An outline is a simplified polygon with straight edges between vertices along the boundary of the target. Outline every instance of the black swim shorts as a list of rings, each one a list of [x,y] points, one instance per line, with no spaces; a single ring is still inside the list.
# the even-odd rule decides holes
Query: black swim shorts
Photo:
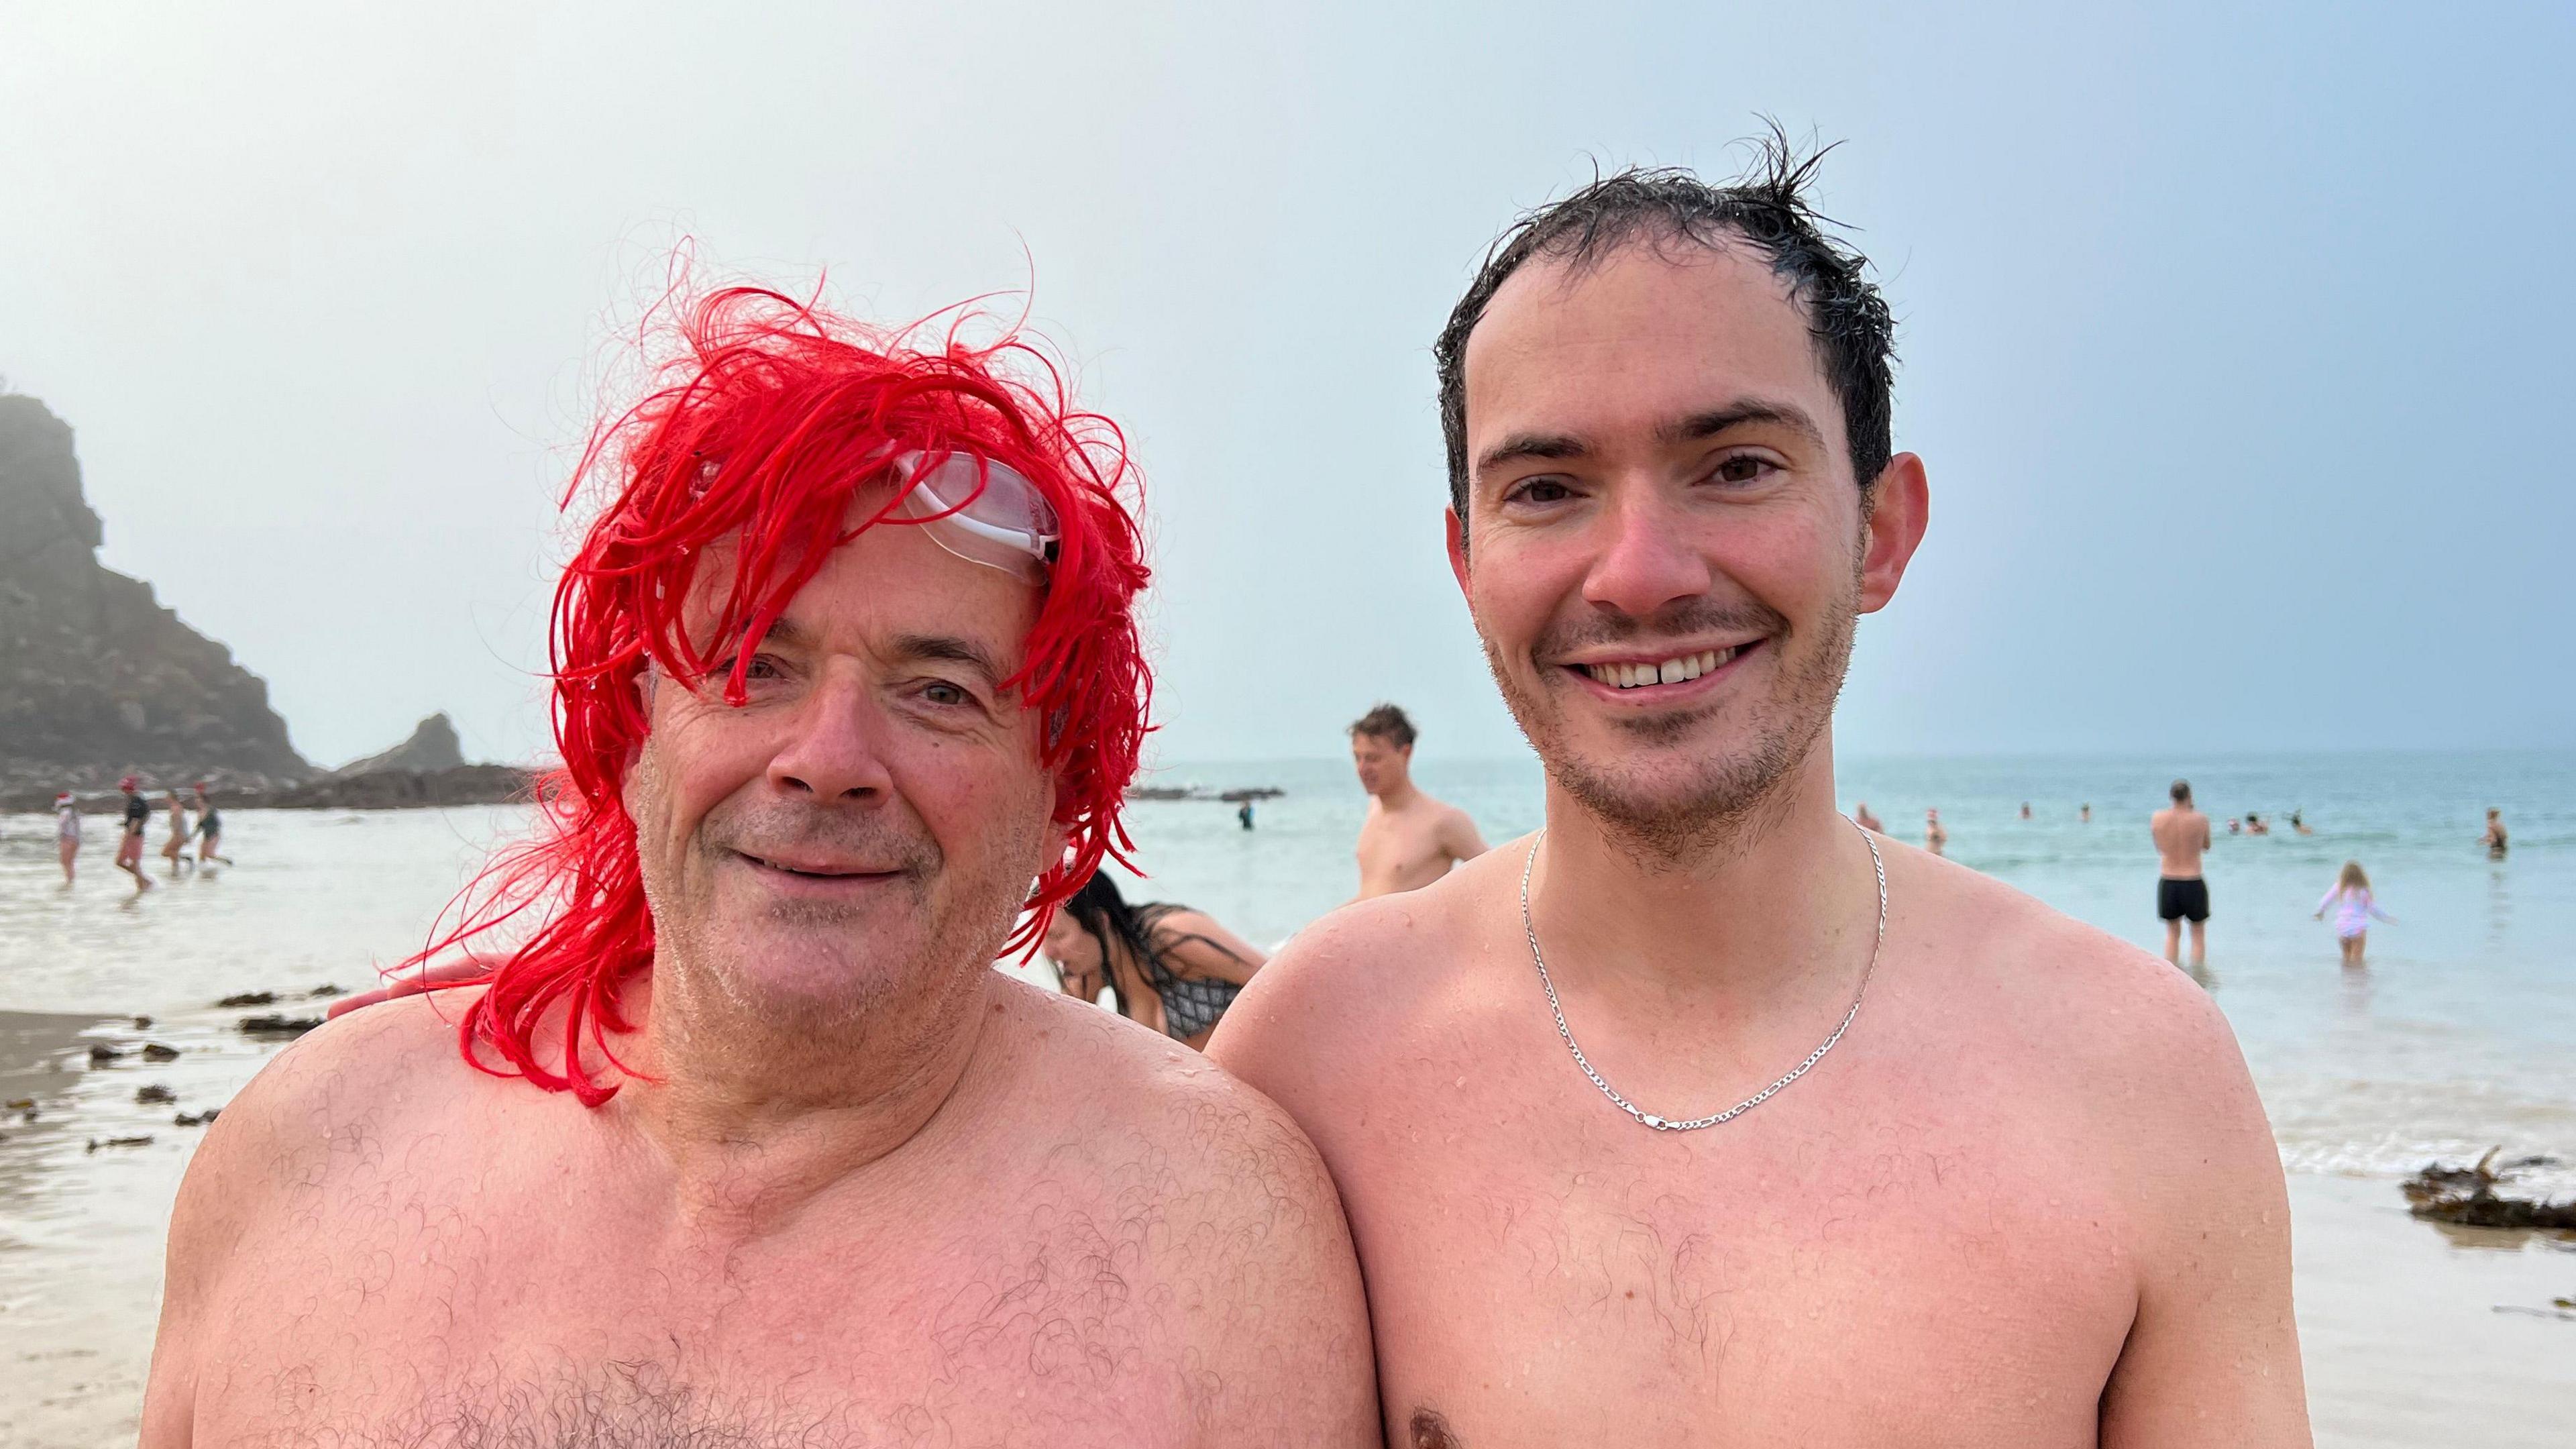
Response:
[[[2160,878],[2158,889],[2158,917],[2162,920],[2186,919],[2196,923],[2206,921],[2209,916],[2209,898],[2205,880],[2197,878],[2189,879]]]

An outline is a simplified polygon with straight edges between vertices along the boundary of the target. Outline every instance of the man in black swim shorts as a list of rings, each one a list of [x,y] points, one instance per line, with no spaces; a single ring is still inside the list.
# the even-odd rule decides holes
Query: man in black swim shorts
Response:
[[[2196,809],[2188,781],[2176,780],[2169,789],[2173,804],[2152,816],[2151,833],[2161,855],[2157,911],[2166,928],[2166,958],[2181,965],[2180,944],[2183,921],[2191,926],[2190,968],[2197,974],[2205,962],[2205,924],[2209,914],[2207,885],[2202,873],[2202,857],[2212,844],[2208,818]]]

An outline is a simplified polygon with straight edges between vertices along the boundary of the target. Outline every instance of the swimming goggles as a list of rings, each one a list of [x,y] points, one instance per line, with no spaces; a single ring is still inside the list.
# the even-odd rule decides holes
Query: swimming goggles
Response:
[[[890,464],[898,485],[906,489],[895,510],[901,516],[919,520],[934,541],[961,559],[1009,572],[1029,583],[1042,584],[1057,555],[1060,533],[1056,512],[1034,483],[1006,465],[962,452],[945,453],[934,462],[926,452],[910,451],[895,456]]]

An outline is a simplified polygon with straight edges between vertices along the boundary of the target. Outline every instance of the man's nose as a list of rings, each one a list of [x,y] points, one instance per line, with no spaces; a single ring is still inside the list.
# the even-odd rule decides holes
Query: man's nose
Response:
[[[828,665],[796,709],[789,736],[772,758],[766,776],[773,789],[809,795],[819,804],[863,800],[888,793],[892,782],[880,746],[885,718],[867,678],[853,661],[837,661]]]
[[[1696,547],[1689,518],[1662,497],[1662,490],[1641,481],[1617,490],[1602,522],[1608,533],[1584,580],[1584,597],[1588,603],[1637,618],[1646,618],[1675,601],[1700,597],[1710,592],[1715,576],[1706,556]]]

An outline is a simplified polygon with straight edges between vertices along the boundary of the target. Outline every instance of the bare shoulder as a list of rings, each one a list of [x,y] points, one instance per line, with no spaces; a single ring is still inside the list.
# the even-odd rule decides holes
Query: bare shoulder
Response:
[[[1105,1237],[1093,1254],[1120,1269],[1142,1301],[1168,1307],[1208,1392],[1204,1411],[1212,1422],[1264,1422],[1281,1426],[1284,1443],[1374,1443],[1375,1385],[1364,1295],[1348,1228],[1330,1177],[1303,1131],[1271,1100],[1191,1048],[1088,1004],[1007,980],[1002,1003],[1031,1047],[1013,1066],[1020,1080],[1053,1093],[1054,1145],[1046,1155],[1050,1181],[1037,1195],[1095,1204],[1086,1216]],[[1078,1215],[1046,1207],[1058,1228]],[[1067,1192],[1065,1179],[1085,1178],[1087,1187]]]
[[[328,1022],[280,1051],[224,1109],[194,1157],[183,1197],[212,1195],[201,1189],[221,1185],[226,1201],[256,1202],[255,1185],[306,1182],[333,1153],[380,1133],[388,1117],[424,1107],[468,1070],[458,1053],[456,1020],[473,993],[450,992],[386,1002]]]
[[[1055,1117],[1074,1127],[1079,1140],[1151,1155],[1172,1171],[1192,1169],[1226,1176],[1245,1171],[1295,1187],[1311,1172],[1303,1187],[1330,1194],[1312,1147],[1287,1114],[1264,1095],[1196,1050],[1091,1004],[1006,979],[1002,987],[1005,1007],[1029,1046],[1013,1069],[1025,1081],[1055,1093]]]
[[[1415,1036],[1411,1028],[1452,1008],[1470,988],[1469,971],[1495,916],[1517,882],[1518,852],[1500,847],[1468,861],[1421,889],[1352,902],[1309,925],[1284,944],[1235,1001],[1209,1045],[1210,1056],[1278,1101],[1303,1123],[1337,1122],[1336,1100],[1370,1090],[1388,1053]]]
[[[1891,948],[1906,947],[1909,979],[1925,1012],[1949,1017],[1961,1031],[1993,1036],[2043,1080],[2031,1084],[2065,1095],[2087,1110],[2115,1119],[2124,1140],[2137,1150],[2203,1156],[2221,1138],[2271,1154],[2270,1134],[2232,1029],[2207,991],[2164,959],[2053,909],[2019,890],[1962,866],[1901,846],[1887,851],[1891,906]]]

